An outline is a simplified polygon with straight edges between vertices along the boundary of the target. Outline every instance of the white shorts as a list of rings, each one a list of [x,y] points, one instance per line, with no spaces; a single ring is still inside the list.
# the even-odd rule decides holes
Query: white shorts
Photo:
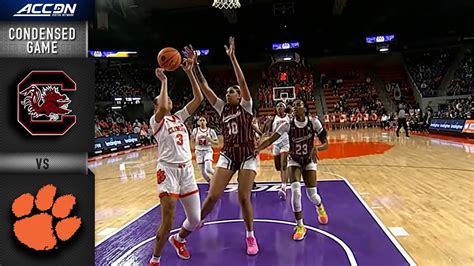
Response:
[[[306,165],[305,169],[301,169],[301,170],[308,171],[317,171],[317,166],[316,162],[313,161]],[[288,156],[288,162],[287,166],[288,168],[292,166],[301,168],[301,165],[297,162],[292,159],[291,156]]]
[[[243,161],[240,165],[234,165],[234,170],[238,169],[239,170],[251,170],[256,172],[257,168],[257,160],[255,156],[250,156],[247,160]],[[216,167],[218,167],[226,169],[232,169],[233,165],[233,163],[232,159],[221,153],[218,160]]]
[[[277,156],[281,154],[282,153],[288,153],[290,146],[289,148],[289,143],[285,143],[281,142],[282,143],[274,144],[273,147],[273,156]]]
[[[194,169],[191,160],[190,162],[179,164],[173,164],[161,162],[158,162],[157,169],[157,175],[158,193],[160,198],[165,196],[169,196],[177,198],[182,198],[199,192],[194,173]]]
[[[196,150],[195,153],[196,160],[197,164],[202,164],[206,161],[213,161],[213,151],[212,149],[210,150]]]

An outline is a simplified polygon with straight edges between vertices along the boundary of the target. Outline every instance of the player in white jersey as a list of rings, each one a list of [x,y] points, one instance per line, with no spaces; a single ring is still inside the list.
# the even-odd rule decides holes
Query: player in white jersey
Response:
[[[150,124],[153,130],[153,134],[159,144],[158,149],[159,157],[157,165],[157,175],[158,191],[160,199],[161,219],[160,226],[156,233],[154,252],[149,264],[151,266],[160,266],[160,257],[167,239],[174,248],[181,259],[189,259],[190,255],[185,246],[185,237],[196,228],[200,221],[200,199],[194,175],[194,169],[191,161],[192,157],[190,147],[188,131],[184,123],[187,118],[197,110],[203,100],[203,96],[193,71],[193,62],[189,60],[184,60],[182,67],[191,81],[194,98],[182,109],[171,116],[172,102],[168,96],[167,79],[163,69],[156,69],[156,75],[161,82],[161,93],[154,100],[154,114],[150,119]],[[176,204],[179,199],[187,216],[178,234],[168,236],[174,221]]]
[[[191,137],[195,144],[195,151],[196,161],[201,171],[202,176],[210,184],[211,178],[214,174],[214,170],[212,167],[213,156],[213,152],[212,145],[217,145],[218,143],[217,135],[215,130],[207,127],[207,121],[205,117],[200,117],[198,121],[199,127],[193,129]]]
[[[281,187],[278,193],[279,197],[284,200],[286,199],[286,187],[288,179],[287,176],[287,157],[289,149],[289,141],[288,134],[284,133],[280,138],[273,143],[273,153],[275,169],[280,173],[281,182]],[[271,128],[271,132],[275,132],[280,125],[284,123],[289,123],[289,117],[285,112],[286,108],[286,104],[283,102],[279,102],[275,108],[276,113],[275,116],[271,122],[271,127],[266,127],[269,131]],[[265,133],[270,134],[270,131]]]

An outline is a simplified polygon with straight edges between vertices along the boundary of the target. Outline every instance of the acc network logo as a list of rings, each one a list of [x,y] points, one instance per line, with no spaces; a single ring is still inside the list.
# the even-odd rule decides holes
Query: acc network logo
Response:
[[[70,4],[54,3],[56,4],[50,3],[43,3],[33,4],[29,3],[22,8],[13,15],[15,17],[70,17],[74,16],[78,4]]]
[[[72,111],[69,106],[71,102],[70,98],[64,92],[76,91],[76,84],[67,74],[62,71],[31,71],[18,85],[18,109],[17,120],[32,136],[60,136],[65,134],[76,122],[76,115],[71,115]]]

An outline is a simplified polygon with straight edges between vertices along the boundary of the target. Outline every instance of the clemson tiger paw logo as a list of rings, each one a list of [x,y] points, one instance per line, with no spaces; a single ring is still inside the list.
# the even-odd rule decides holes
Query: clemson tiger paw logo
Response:
[[[61,196],[54,200],[57,188],[53,184],[48,184],[39,189],[36,195],[36,199],[32,194],[28,193],[22,195],[15,199],[12,205],[12,211],[16,218],[21,218],[14,223],[13,230],[16,237],[21,243],[34,250],[39,251],[47,251],[56,247],[59,239],[62,241],[68,241],[77,231],[81,225],[81,219],[75,216],[68,218],[76,202],[76,198],[71,194]],[[53,229],[53,220],[59,220],[55,225]],[[39,214],[30,214],[39,212]]]
[[[162,170],[158,170],[157,173],[157,183],[160,184],[166,179],[166,175],[164,171]]]

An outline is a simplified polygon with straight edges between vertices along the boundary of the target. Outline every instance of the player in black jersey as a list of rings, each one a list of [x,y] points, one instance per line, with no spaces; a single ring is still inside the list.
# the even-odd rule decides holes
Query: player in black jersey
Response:
[[[203,204],[201,215],[202,221],[211,212],[215,204],[222,194],[235,173],[238,171],[238,188],[239,200],[246,229],[246,233],[247,255],[256,255],[259,250],[253,229],[253,210],[250,197],[252,188],[256,174],[257,162],[255,154],[254,131],[252,124],[253,117],[252,104],[252,99],[243,73],[237,60],[235,53],[235,46],[234,37],[229,37],[229,46],[225,46],[226,52],[230,59],[237,79],[238,84],[227,88],[226,101],[219,99],[209,86],[200,69],[197,62],[197,56],[191,47],[185,47],[186,54],[195,61],[195,72],[198,78],[202,92],[220,116],[221,125],[224,142],[216,168],[214,180],[211,184],[208,195]]]
[[[260,151],[264,149],[281,137],[284,133],[288,133],[290,146],[288,161],[288,176],[291,182],[292,194],[292,205],[297,223],[293,237],[295,241],[303,240],[307,231],[303,224],[303,220],[301,198],[301,186],[300,182],[302,176],[306,186],[306,192],[308,199],[316,206],[319,224],[328,224],[328,216],[325,210],[320,196],[317,192],[317,173],[316,154],[317,152],[328,148],[327,133],[317,118],[312,118],[308,116],[306,104],[302,100],[298,99],[293,102],[294,112],[294,116],[289,123],[285,123],[279,126],[271,136],[260,144],[257,150]],[[314,138],[316,135],[322,144],[314,147]]]

